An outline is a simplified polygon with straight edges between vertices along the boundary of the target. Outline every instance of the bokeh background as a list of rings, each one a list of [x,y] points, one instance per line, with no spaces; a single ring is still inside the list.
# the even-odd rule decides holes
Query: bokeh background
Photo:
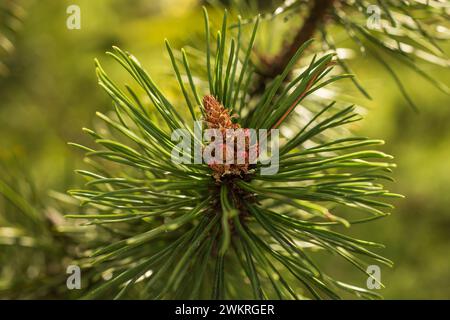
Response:
[[[35,1],[22,1],[18,14],[22,20],[12,36],[13,46],[4,57],[8,67],[0,77],[0,161],[7,164],[11,176],[16,169],[25,174],[35,185],[34,196],[44,203],[49,196],[49,190],[65,191],[80,183],[73,170],[83,167],[81,152],[66,145],[69,140],[88,145],[92,142],[80,129],[93,123],[95,111],[108,111],[112,104],[97,84],[94,68],[94,58],[99,58],[112,77],[118,80],[124,75],[116,64],[103,53],[113,45],[120,46],[136,55],[156,80],[167,78],[168,60],[163,41],[167,36],[175,47],[194,37],[203,27],[200,8],[201,0],[134,0],[105,0],[97,1],[81,0],[63,1],[43,0]],[[357,130],[359,134],[386,140],[382,150],[395,156],[398,167],[393,174],[396,181],[390,186],[393,191],[405,195],[406,199],[397,201],[393,216],[365,225],[354,226],[353,235],[387,244],[383,253],[395,262],[394,269],[382,268],[382,280],[387,286],[380,292],[388,299],[450,299],[450,97],[442,93],[410,71],[396,65],[398,73],[420,110],[416,113],[408,106],[392,79],[381,67],[369,58],[358,57],[350,63],[373,97],[372,101],[365,100],[356,92],[354,100],[367,107],[367,114]],[[66,29],[66,7],[75,3],[81,7],[81,30]],[[331,264],[326,267],[332,270],[337,276],[364,286],[365,278],[355,274],[354,269]],[[425,64],[421,67],[430,75],[445,83],[450,84],[450,69]],[[450,45],[444,43],[443,48],[448,51]],[[0,243],[0,259],[4,249]]]

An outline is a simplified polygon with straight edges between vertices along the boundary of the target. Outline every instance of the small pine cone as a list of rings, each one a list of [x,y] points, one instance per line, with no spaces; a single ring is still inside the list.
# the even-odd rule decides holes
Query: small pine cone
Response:
[[[206,112],[206,116],[205,120],[207,124],[208,128],[212,129],[213,128],[221,129],[223,131],[226,129],[235,129],[240,128],[238,124],[233,123],[232,119],[237,117],[237,115],[230,115],[229,110],[219,103],[214,97],[210,95],[206,95],[203,99],[203,105]]]
[[[245,141],[245,145],[244,150],[235,146],[226,146],[227,136],[226,129],[240,129],[240,125],[231,121],[238,116],[236,115],[230,115],[230,111],[222,105],[211,95],[208,95],[203,98],[203,104],[206,114],[205,121],[209,129],[219,129],[223,136],[223,142],[211,142],[213,143],[217,143],[217,149],[222,150],[223,157],[224,161],[227,157],[227,151],[231,152],[230,148],[234,148],[234,164],[216,163],[208,163],[209,167],[214,171],[212,175],[217,182],[220,182],[222,177],[226,175],[242,176],[248,173],[249,169],[249,152],[258,152],[258,144],[250,146],[250,133],[248,129],[244,129]],[[238,164],[237,161],[238,157],[245,159],[243,164]],[[236,144],[237,140],[235,137],[234,144]]]

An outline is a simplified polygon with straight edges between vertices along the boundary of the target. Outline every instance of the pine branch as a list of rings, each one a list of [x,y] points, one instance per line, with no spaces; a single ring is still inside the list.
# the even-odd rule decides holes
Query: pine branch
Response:
[[[300,47],[307,41],[313,37],[320,23],[324,21],[328,11],[334,4],[335,0],[313,0],[310,11],[301,28],[298,30],[290,44],[283,47],[280,53],[274,57],[269,59],[262,57],[261,60],[264,66],[259,72],[267,79],[272,79],[283,72],[291,59]]]
[[[60,231],[64,217],[53,207],[44,205],[43,196],[36,193],[36,189],[31,180],[26,167],[18,165],[17,158],[13,161],[1,160],[0,165],[0,262],[0,299],[26,299],[59,298],[67,289],[65,285],[65,264],[74,257],[70,255],[75,244],[73,237]]]
[[[369,54],[379,61],[396,83],[400,91],[410,106],[417,109],[407,89],[397,75],[394,66],[387,62],[388,58],[392,58],[396,61],[400,62],[434,85],[438,89],[447,94],[450,93],[448,86],[437,79],[432,78],[417,64],[420,60],[443,67],[448,67],[450,62],[438,43],[448,39],[448,32],[436,30],[429,28],[439,22],[445,23],[448,18],[445,10],[449,6],[443,1],[428,1],[424,3],[419,3],[407,1],[378,1],[375,5],[365,1],[327,1],[323,0],[307,2],[297,0],[276,8],[272,13],[264,15],[265,19],[270,19],[272,24],[283,15],[295,15],[308,12],[293,41],[281,48],[279,54],[271,59],[257,53],[257,59],[254,64],[258,67],[256,72],[261,76],[250,86],[254,88],[252,95],[260,95],[265,89],[266,84],[279,75],[295,53],[295,49],[300,47],[306,40],[313,37],[320,30],[322,48],[316,50],[337,50],[331,35],[328,29],[336,26],[343,29],[359,48],[362,55]],[[366,97],[370,99],[370,94],[357,79],[351,79],[358,90]],[[338,57],[337,62],[345,72],[352,73],[350,65]],[[380,12],[373,13],[373,6],[377,7]],[[299,61],[298,66],[304,66],[305,62]],[[366,22],[361,24],[361,19]]]
[[[346,125],[360,119],[353,107],[339,108],[333,103],[325,107],[281,146],[279,172],[269,176],[259,174],[261,163],[251,166],[247,163],[226,169],[224,164],[210,163],[192,164],[172,161],[171,154],[177,147],[170,135],[175,129],[186,129],[190,137],[205,147],[209,142],[195,140],[189,124],[196,119],[203,119],[203,127],[219,129],[222,133],[231,128],[269,129],[283,126],[296,106],[317,90],[348,75],[329,76],[335,62],[332,53],[313,59],[303,73],[281,87],[297,59],[291,59],[283,71],[251,107],[246,105],[245,97],[248,89],[245,79],[250,79],[253,72],[249,66],[249,57],[257,31],[258,18],[253,26],[250,41],[247,45],[228,31],[226,13],[216,39],[210,39],[209,19],[205,9],[206,45],[205,66],[207,88],[198,87],[192,80],[194,73],[184,53],[181,58],[186,74],[178,67],[179,63],[170,45],[166,42],[174,73],[187,109],[183,110],[170,102],[134,56],[118,48],[109,53],[134,79],[141,91],[137,92],[128,87],[126,92],[115,84],[97,61],[97,73],[100,85],[114,102],[115,108],[110,115],[97,114],[106,125],[101,133],[85,129],[99,147],[95,149],[73,144],[83,150],[95,169],[77,171],[87,179],[86,188],[71,190],[70,194],[81,201],[86,214],[69,214],[68,218],[83,219],[106,234],[91,244],[83,265],[97,272],[110,272],[112,278],[105,283],[96,277],[90,279],[92,286],[84,298],[137,297],[150,299],[205,298],[221,299],[238,298],[339,298],[342,290],[367,298],[377,298],[376,293],[343,283],[324,273],[314,261],[310,248],[320,249],[343,258],[365,274],[366,270],[360,256],[389,265],[393,263],[370,250],[379,244],[352,238],[331,229],[338,225],[349,226],[386,216],[392,206],[384,200],[399,196],[386,191],[380,183],[395,165],[389,161],[393,158],[381,152],[363,148],[379,145],[382,141],[350,136],[338,139],[312,143],[323,133]],[[341,216],[333,206],[353,209],[366,214],[361,220]],[[300,57],[309,41],[297,50],[294,57]],[[251,117],[241,117],[240,110],[250,110]],[[143,104],[142,95],[146,95],[152,105]],[[159,114],[157,121],[150,119],[149,113]],[[238,110],[237,119],[229,111]],[[250,143],[243,148],[248,152]],[[241,106],[236,108],[240,96]]]

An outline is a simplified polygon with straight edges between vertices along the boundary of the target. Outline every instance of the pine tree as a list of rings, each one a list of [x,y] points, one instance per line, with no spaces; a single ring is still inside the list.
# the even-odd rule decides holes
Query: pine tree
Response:
[[[207,88],[197,86],[186,53],[182,51],[182,70],[168,41],[166,47],[187,108],[186,112],[173,105],[132,55],[116,47],[108,54],[124,67],[151,101],[154,111],[149,110],[139,97],[140,93],[128,85],[125,92],[111,80],[97,61],[97,73],[100,85],[114,102],[114,115],[97,114],[107,125],[101,133],[85,128],[101,149],[82,147],[96,171],[78,171],[88,179],[88,188],[69,192],[94,210],[81,215],[71,215],[67,217],[88,219],[94,224],[108,229],[111,234],[102,246],[97,244],[86,263],[97,270],[109,270],[112,274],[111,280],[94,285],[94,289],[86,294],[86,298],[123,297],[133,288],[139,297],[152,298],[307,298],[339,298],[340,289],[364,297],[377,297],[375,293],[339,281],[322,271],[311,256],[314,248],[340,256],[365,273],[367,268],[360,255],[391,266],[391,261],[369,250],[379,244],[352,238],[330,230],[336,225],[346,226],[383,217],[391,207],[384,199],[398,196],[384,189],[380,183],[394,166],[389,155],[366,148],[384,142],[351,135],[327,139],[326,134],[360,119],[352,106],[338,106],[333,102],[325,105],[291,138],[283,137],[285,141],[280,147],[279,173],[267,177],[259,174],[260,164],[252,166],[247,163],[226,169],[221,165],[175,163],[171,161],[172,150],[177,147],[171,137],[171,131],[184,128],[195,138],[190,128],[195,120],[203,120],[203,126],[222,129],[237,128],[272,129],[282,127],[297,105],[317,90],[349,75],[330,75],[336,61],[333,53],[314,57],[302,73],[294,78],[287,79],[296,61],[310,45],[309,40],[297,50],[281,74],[268,84],[263,94],[253,99],[246,98],[253,69],[249,59],[257,32],[259,20],[252,24],[249,44],[228,39],[227,13],[214,40],[210,39],[209,20],[205,9]],[[332,207],[351,207],[365,213],[360,219],[350,220],[336,214]],[[152,121],[149,112],[158,112],[158,120]],[[248,279],[249,285],[242,285],[242,279]]]
[[[395,63],[403,63],[446,93],[447,88],[416,65],[418,59],[448,67],[448,62],[438,43],[445,38],[444,27],[431,30],[448,18],[448,6],[442,1],[378,1],[379,18],[375,29],[365,23],[375,9],[366,1],[327,0],[307,1],[288,1],[276,8],[260,8],[255,1],[232,1],[228,11],[215,2],[209,10],[224,15],[216,33],[204,8],[205,35],[202,39],[194,37],[186,49],[174,50],[167,40],[166,46],[172,73],[167,83],[156,83],[134,55],[115,46],[109,54],[135,82],[124,87],[112,80],[97,60],[96,67],[99,84],[113,101],[113,110],[106,114],[96,113],[102,122],[96,129],[82,129],[94,139],[96,148],[70,143],[86,152],[86,161],[93,169],[77,170],[87,181],[85,187],[68,192],[83,205],[78,209],[71,198],[54,192],[53,197],[62,200],[54,212],[66,214],[67,226],[57,225],[49,216],[49,205],[20,197],[22,187],[1,176],[0,183],[1,204],[12,208],[21,219],[12,219],[2,212],[0,216],[17,230],[13,237],[28,239],[34,243],[59,243],[58,249],[47,251],[47,246],[37,247],[38,253],[59,262],[59,270],[69,260],[81,266],[84,276],[81,298],[205,299],[337,299],[351,295],[369,299],[381,297],[375,292],[346,282],[325,271],[317,256],[323,254],[342,258],[368,277],[367,265],[377,263],[392,266],[392,262],[378,253],[381,244],[349,236],[352,226],[388,216],[393,207],[390,199],[402,196],[389,192],[381,183],[391,181],[392,157],[376,149],[384,141],[357,136],[350,127],[361,118],[354,106],[341,101],[337,83],[348,78],[364,96],[370,99],[370,94],[353,75],[348,61],[340,54],[335,35],[344,33],[357,44],[361,54],[373,56],[388,71],[411,106],[417,108],[394,68]],[[275,175],[260,175],[262,164],[243,163],[229,166],[214,163],[194,164],[172,162],[172,152],[178,148],[171,134],[181,128],[202,150],[209,145],[195,136],[195,120],[202,129],[215,128],[226,138],[226,129],[280,129],[279,170]],[[64,296],[65,282],[56,279],[41,296],[32,290],[53,275],[45,273],[34,285],[1,282],[0,293],[10,297],[44,297]],[[165,92],[177,84],[180,99],[173,102]],[[316,93],[324,89],[331,90],[336,101],[322,98]],[[241,152],[248,154],[252,148],[260,149],[247,138]],[[0,241],[12,234],[0,228]],[[271,31],[276,39],[287,38],[284,42],[272,43]],[[228,145],[223,144],[223,156],[229,152]],[[25,285],[32,291],[19,295]]]

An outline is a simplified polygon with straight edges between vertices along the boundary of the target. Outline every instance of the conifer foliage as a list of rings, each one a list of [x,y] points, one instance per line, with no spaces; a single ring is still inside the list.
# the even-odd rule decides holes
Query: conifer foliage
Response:
[[[391,156],[374,149],[384,141],[351,135],[336,135],[337,130],[361,119],[353,106],[325,102],[302,127],[289,121],[296,108],[318,90],[349,75],[332,73],[334,66],[338,61],[334,53],[315,55],[301,73],[291,78],[291,70],[313,41],[307,41],[297,49],[282,71],[267,83],[262,94],[255,97],[248,94],[254,67],[250,58],[258,31],[259,17],[248,24],[230,28],[226,11],[220,30],[212,34],[206,8],[204,12],[205,31],[203,69],[199,74],[192,71],[186,51],[174,51],[166,40],[166,46],[184,103],[173,104],[134,56],[116,47],[109,53],[134,80],[136,84],[122,88],[112,80],[97,61],[98,82],[112,100],[115,109],[109,114],[96,113],[104,123],[102,130],[83,129],[95,140],[96,148],[72,144],[85,150],[87,159],[94,169],[77,171],[87,179],[86,188],[71,190],[70,194],[82,201],[85,213],[66,216],[79,219],[96,228],[100,235],[81,259],[82,266],[101,274],[110,274],[108,281],[92,275],[85,298],[119,298],[130,297],[152,299],[192,298],[235,299],[245,298],[266,299],[339,298],[346,292],[365,298],[377,298],[377,294],[362,287],[345,283],[324,272],[315,259],[316,252],[325,252],[347,261],[362,273],[366,273],[367,262],[392,265],[391,261],[375,253],[380,244],[354,238],[335,230],[339,226],[350,228],[353,224],[367,222],[388,215],[392,207],[388,202],[389,198],[399,197],[384,188],[381,181],[390,180],[389,173],[394,166]],[[269,129],[278,129],[288,126],[295,133],[289,137],[282,133],[279,154],[279,171],[273,175],[260,175],[261,164],[251,165],[247,163],[226,168],[222,165],[175,163],[171,160],[172,150],[178,146],[171,138],[173,130],[186,129],[194,142],[194,121],[201,121],[203,127]]]

